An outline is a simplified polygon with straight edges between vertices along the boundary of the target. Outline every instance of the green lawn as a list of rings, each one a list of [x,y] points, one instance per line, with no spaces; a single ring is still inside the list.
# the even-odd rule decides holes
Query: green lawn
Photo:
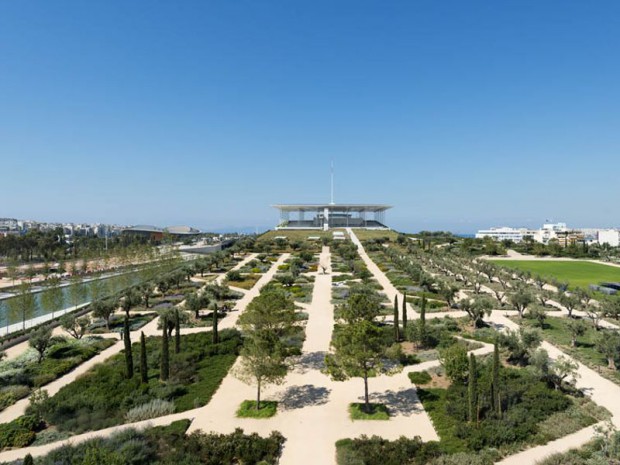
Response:
[[[598,284],[602,282],[620,282],[620,268],[611,266],[584,261],[573,260],[567,261],[532,260],[490,260],[498,265],[521,270],[529,271],[534,275],[539,275],[550,279],[555,278],[563,282],[568,282],[571,286],[586,287],[590,284]]]
[[[278,402],[274,401],[261,401],[261,407],[258,411],[256,408],[256,401],[252,400],[244,400],[237,411],[236,416],[242,418],[254,418],[261,419],[273,417],[277,412],[277,408]]]
[[[274,230],[268,231],[258,237],[258,241],[269,241],[273,240],[277,237],[286,237],[290,241],[306,241],[310,237],[318,237],[322,239],[323,237],[332,238],[332,232],[325,232],[321,230],[311,229],[305,230]]]
[[[370,409],[369,413],[364,410],[364,404],[360,403],[353,403],[349,405],[349,412],[351,420],[389,420],[389,413],[387,408],[384,404],[370,403],[369,405]]]
[[[361,241],[376,239],[386,238],[393,242],[395,242],[398,236],[398,232],[391,230],[373,230],[355,229],[354,232],[357,237]]]

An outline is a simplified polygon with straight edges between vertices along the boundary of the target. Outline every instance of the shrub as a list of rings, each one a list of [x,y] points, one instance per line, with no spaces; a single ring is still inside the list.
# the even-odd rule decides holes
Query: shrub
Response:
[[[243,281],[243,277],[241,273],[237,270],[233,270],[229,272],[228,272],[225,278],[229,281],[238,282]]]
[[[0,391],[0,410],[2,410],[9,406],[13,404],[18,400],[22,398],[27,396],[30,392],[30,387],[23,385],[11,385],[4,388]]]
[[[497,459],[497,454],[493,453],[493,451],[485,451],[481,452],[469,453],[464,452],[453,454],[443,455],[428,462],[428,465],[492,465]]]
[[[132,423],[162,416],[174,413],[175,407],[173,402],[160,399],[153,399],[152,401],[133,408],[126,413],[125,418],[128,423]]]
[[[30,389],[42,386],[58,378],[101,351],[115,343],[115,341],[91,337],[86,337],[80,340],[56,340],[46,353],[46,357],[39,363],[37,363],[37,352],[31,349],[13,359],[0,363],[0,385],[7,386],[0,390],[0,410],[29,394]]]
[[[40,423],[35,417],[29,416],[22,416],[9,423],[0,424],[0,450],[7,448],[20,448],[28,446],[34,441],[36,436],[35,432],[38,428]]]
[[[572,403],[568,396],[547,386],[527,370],[503,368],[500,373],[502,416],[499,420],[493,415],[492,405],[486,397],[480,404],[481,416],[476,428],[472,428],[468,421],[468,390],[466,385],[460,382],[454,383],[447,389],[418,389],[418,394],[422,402],[442,440],[442,444],[447,451],[454,452],[474,451],[489,447],[497,447],[510,444],[537,441],[536,436],[541,422],[551,416],[568,408]],[[488,367],[481,363],[481,386],[488,381]]]
[[[77,433],[104,428],[122,423],[126,420],[125,415],[128,411],[157,399],[173,402],[177,411],[182,411],[204,405],[208,402],[235,361],[241,342],[240,332],[234,330],[222,330],[220,334],[220,343],[213,345],[211,332],[182,335],[182,350],[180,354],[171,354],[171,367],[178,367],[178,374],[174,369],[169,383],[163,385],[154,377],[150,377],[148,384],[142,383],[139,377],[125,379],[125,362],[122,354],[118,354],[97,365],[43,403],[42,408],[43,416],[47,423],[57,427],[59,431],[68,431]],[[150,337],[146,339],[148,365],[151,370],[159,370],[161,354],[161,337]]]
[[[64,433],[52,430],[44,430],[36,434],[36,438],[32,445],[35,446],[47,444],[64,440],[72,436],[68,433]]]
[[[336,442],[338,465],[388,465],[419,464],[427,463],[432,459],[441,455],[441,451],[438,443],[434,441],[424,443],[419,437],[410,439],[403,436],[393,442],[377,436],[368,437],[364,435],[355,439],[344,439]]]
[[[413,384],[420,385],[429,383],[432,379],[431,375],[427,372],[426,371],[423,371],[419,372],[412,372],[408,373],[408,376],[410,380]]]

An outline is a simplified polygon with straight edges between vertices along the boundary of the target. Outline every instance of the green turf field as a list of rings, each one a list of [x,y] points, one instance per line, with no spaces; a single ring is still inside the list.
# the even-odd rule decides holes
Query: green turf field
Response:
[[[396,241],[398,234],[396,231],[390,230],[374,230],[354,229],[354,232],[360,241],[381,238],[387,238],[391,241]]]
[[[270,230],[259,236],[258,241],[270,241],[278,237],[286,237],[290,241],[302,241],[308,240],[308,237],[319,237],[320,239],[324,237],[331,238],[332,236],[332,231],[325,232],[321,230],[314,230],[308,229],[306,230]]]
[[[620,268],[591,262],[574,260],[568,261],[532,260],[523,261],[521,260],[490,260],[498,265],[531,272],[533,276],[538,275],[550,279],[555,278],[562,282],[568,282],[571,286],[586,287],[590,284],[599,284],[602,282],[620,282]]]
[[[346,232],[344,228],[335,228],[328,231],[306,229],[308,230],[275,230],[267,231],[258,238],[259,241],[270,241],[279,236],[286,237],[291,241],[299,240],[304,241],[308,239],[308,237],[315,237],[324,238],[322,237],[332,238],[334,231]],[[355,229],[355,233],[360,241],[371,239],[386,237],[393,241],[395,241],[399,234],[391,230],[373,230]]]

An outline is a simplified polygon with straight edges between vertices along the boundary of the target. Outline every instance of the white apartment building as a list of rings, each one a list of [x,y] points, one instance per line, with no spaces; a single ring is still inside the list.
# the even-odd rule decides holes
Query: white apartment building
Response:
[[[617,247],[620,246],[620,230],[614,229],[606,229],[604,230],[599,230],[597,236],[597,242],[601,245],[607,244],[613,247]]]
[[[558,233],[563,233],[568,231],[566,223],[547,223],[543,224],[542,228],[534,231],[533,237],[534,241],[545,244],[548,244],[550,240],[554,239],[558,239]]]
[[[566,233],[568,230],[566,223],[546,223],[539,229],[534,230],[525,228],[499,227],[485,230],[479,230],[476,234],[475,238],[481,238],[490,237],[497,241],[510,240],[516,243],[523,241],[524,237],[529,236],[535,241],[541,243],[546,244],[552,239],[558,239],[558,233]]]
[[[525,228],[498,227],[496,228],[492,228],[485,230],[479,230],[474,237],[478,238],[482,238],[489,237],[497,241],[511,240],[516,243],[521,242],[525,236],[529,235],[533,236],[534,232]]]

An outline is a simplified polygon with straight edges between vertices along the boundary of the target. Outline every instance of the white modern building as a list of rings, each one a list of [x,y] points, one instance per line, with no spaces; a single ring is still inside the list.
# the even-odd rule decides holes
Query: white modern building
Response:
[[[509,240],[517,243],[523,241],[526,236],[530,237],[535,241],[541,243],[546,244],[553,239],[559,239],[565,237],[570,231],[565,223],[546,223],[539,229],[518,228],[506,227],[498,227],[485,230],[479,230],[476,234],[475,238],[482,238],[489,237],[497,241]]]
[[[609,246],[616,247],[620,246],[620,230],[616,229],[606,229],[604,230],[599,230],[597,236],[597,242],[601,245],[608,244]]]
[[[271,206],[280,211],[280,220],[276,229],[310,229],[327,230],[333,228],[344,228],[389,229],[385,224],[385,212],[392,206],[380,204],[280,204]]]
[[[525,236],[529,235],[530,236],[534,236],[534,231],[523,228],[502,227],[492,228],[485,230],[479,230],[474,237],[479,238],[484,238],[489,237],[497,241],[501,241],[508,240],[512,241],[516,243],[521,242]]]
[[[566,223],[546,223],[539,229],[534,232],[533,236],[534,241],[545,244],[549,243],[550,240],[559,238],[559,234],[568,232],[568,229]]]

